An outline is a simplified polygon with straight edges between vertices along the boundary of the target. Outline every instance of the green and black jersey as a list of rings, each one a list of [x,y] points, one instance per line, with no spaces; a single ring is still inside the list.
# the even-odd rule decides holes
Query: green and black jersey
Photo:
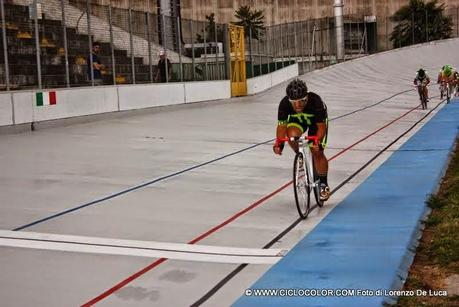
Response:
[[[325,104],[322,100],[320,96],[312,92],[309,92],[307,102],[302,112],[297,114],[288,98],[289,97],[284,97],[281,101],[279,105],[278,112],[278,125],[296,126],[301,129],[303,133],[309,128],[316,130],[315,128],[317,123],[327,123],[327,108]]]

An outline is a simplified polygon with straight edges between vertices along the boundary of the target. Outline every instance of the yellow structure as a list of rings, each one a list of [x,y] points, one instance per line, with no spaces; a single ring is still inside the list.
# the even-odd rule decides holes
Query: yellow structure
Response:
[[[230,49],[231,73],[231,96],[242,96],[247,95],[246,65],[245,58],[244,30],[242,26],[230,25],[229,27]]]

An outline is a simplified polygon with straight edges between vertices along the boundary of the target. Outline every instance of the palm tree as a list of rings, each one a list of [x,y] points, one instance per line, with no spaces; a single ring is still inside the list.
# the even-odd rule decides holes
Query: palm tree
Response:
[[[433,0],[429,2],[425,3],[421,0],[410,0],[409,4],[400,8],[390,19],[397,24],[391,34],[390,39],[396,47],[400,47],[434,40],[443,39],[451,37],[452,31],[452,22],[451,18],[444,15],[445,4],[438,5],[438,0]]]
[[[251,30],[251,36],[255,39],[259,40],[259,33],[261,37],[262,30],[264,30],[264,15],[262,10],[252,10],[250,6],[240,6],[235,13],[235,17],[240,20],[234,23],[235,24],[244,27],[245,37],[249,37]]]

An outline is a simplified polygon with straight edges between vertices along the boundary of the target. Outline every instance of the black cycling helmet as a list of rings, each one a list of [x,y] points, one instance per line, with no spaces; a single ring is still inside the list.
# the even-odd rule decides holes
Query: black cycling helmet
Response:
[[[286,93],[287,97],[291,100],[297,100],[305,98],[308,92],[307,86],[306,86],[305,82],[299,79],[293,79],[288,85],[286,89]]]
[[[422,68],[418,70],[418,75],[420,78],[424,78],[426,74],[424,68],[423,70]]]

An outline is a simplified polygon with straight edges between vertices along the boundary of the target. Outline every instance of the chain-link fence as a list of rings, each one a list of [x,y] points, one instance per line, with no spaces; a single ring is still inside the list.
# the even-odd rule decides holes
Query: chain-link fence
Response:
[[[140,8],[132,1],[132,6],[112,8],[110,0],[105,1],[105,5],[95,4],[90,0],[0,0],[2,10],[1,23],[0,89],[12,90],[34,88],[50,88],[122,84],[137,84],[157,82],[179,82],[229,79],[229,58],[227,25],[215,23],[212,18],[205,21],[189,20],[158,14],[157,1],[144,2]],[[297,62],[301,73],[337,63],[335,18],[321,18],[271,26],[246,32],[246,71],[249,78],[272,72]],[[393,31],[400,22],[387,18],[377,20],[375,16],[344,15],[344,60],[411,44],[438,39],[434,34],[437,29],[431,15],[413,15],[412,21],[403,21],[412,32],[405,41],[394,38]],[[451,36],[459,36],[459,8],[454,7],[445,9],[445,15],[451,18],[453,29]],[[165,51],[165,56],[171,63],[171,69],[161,61],[160,51]],[[99,47],[93,48],[94,43],[98,43]]]

